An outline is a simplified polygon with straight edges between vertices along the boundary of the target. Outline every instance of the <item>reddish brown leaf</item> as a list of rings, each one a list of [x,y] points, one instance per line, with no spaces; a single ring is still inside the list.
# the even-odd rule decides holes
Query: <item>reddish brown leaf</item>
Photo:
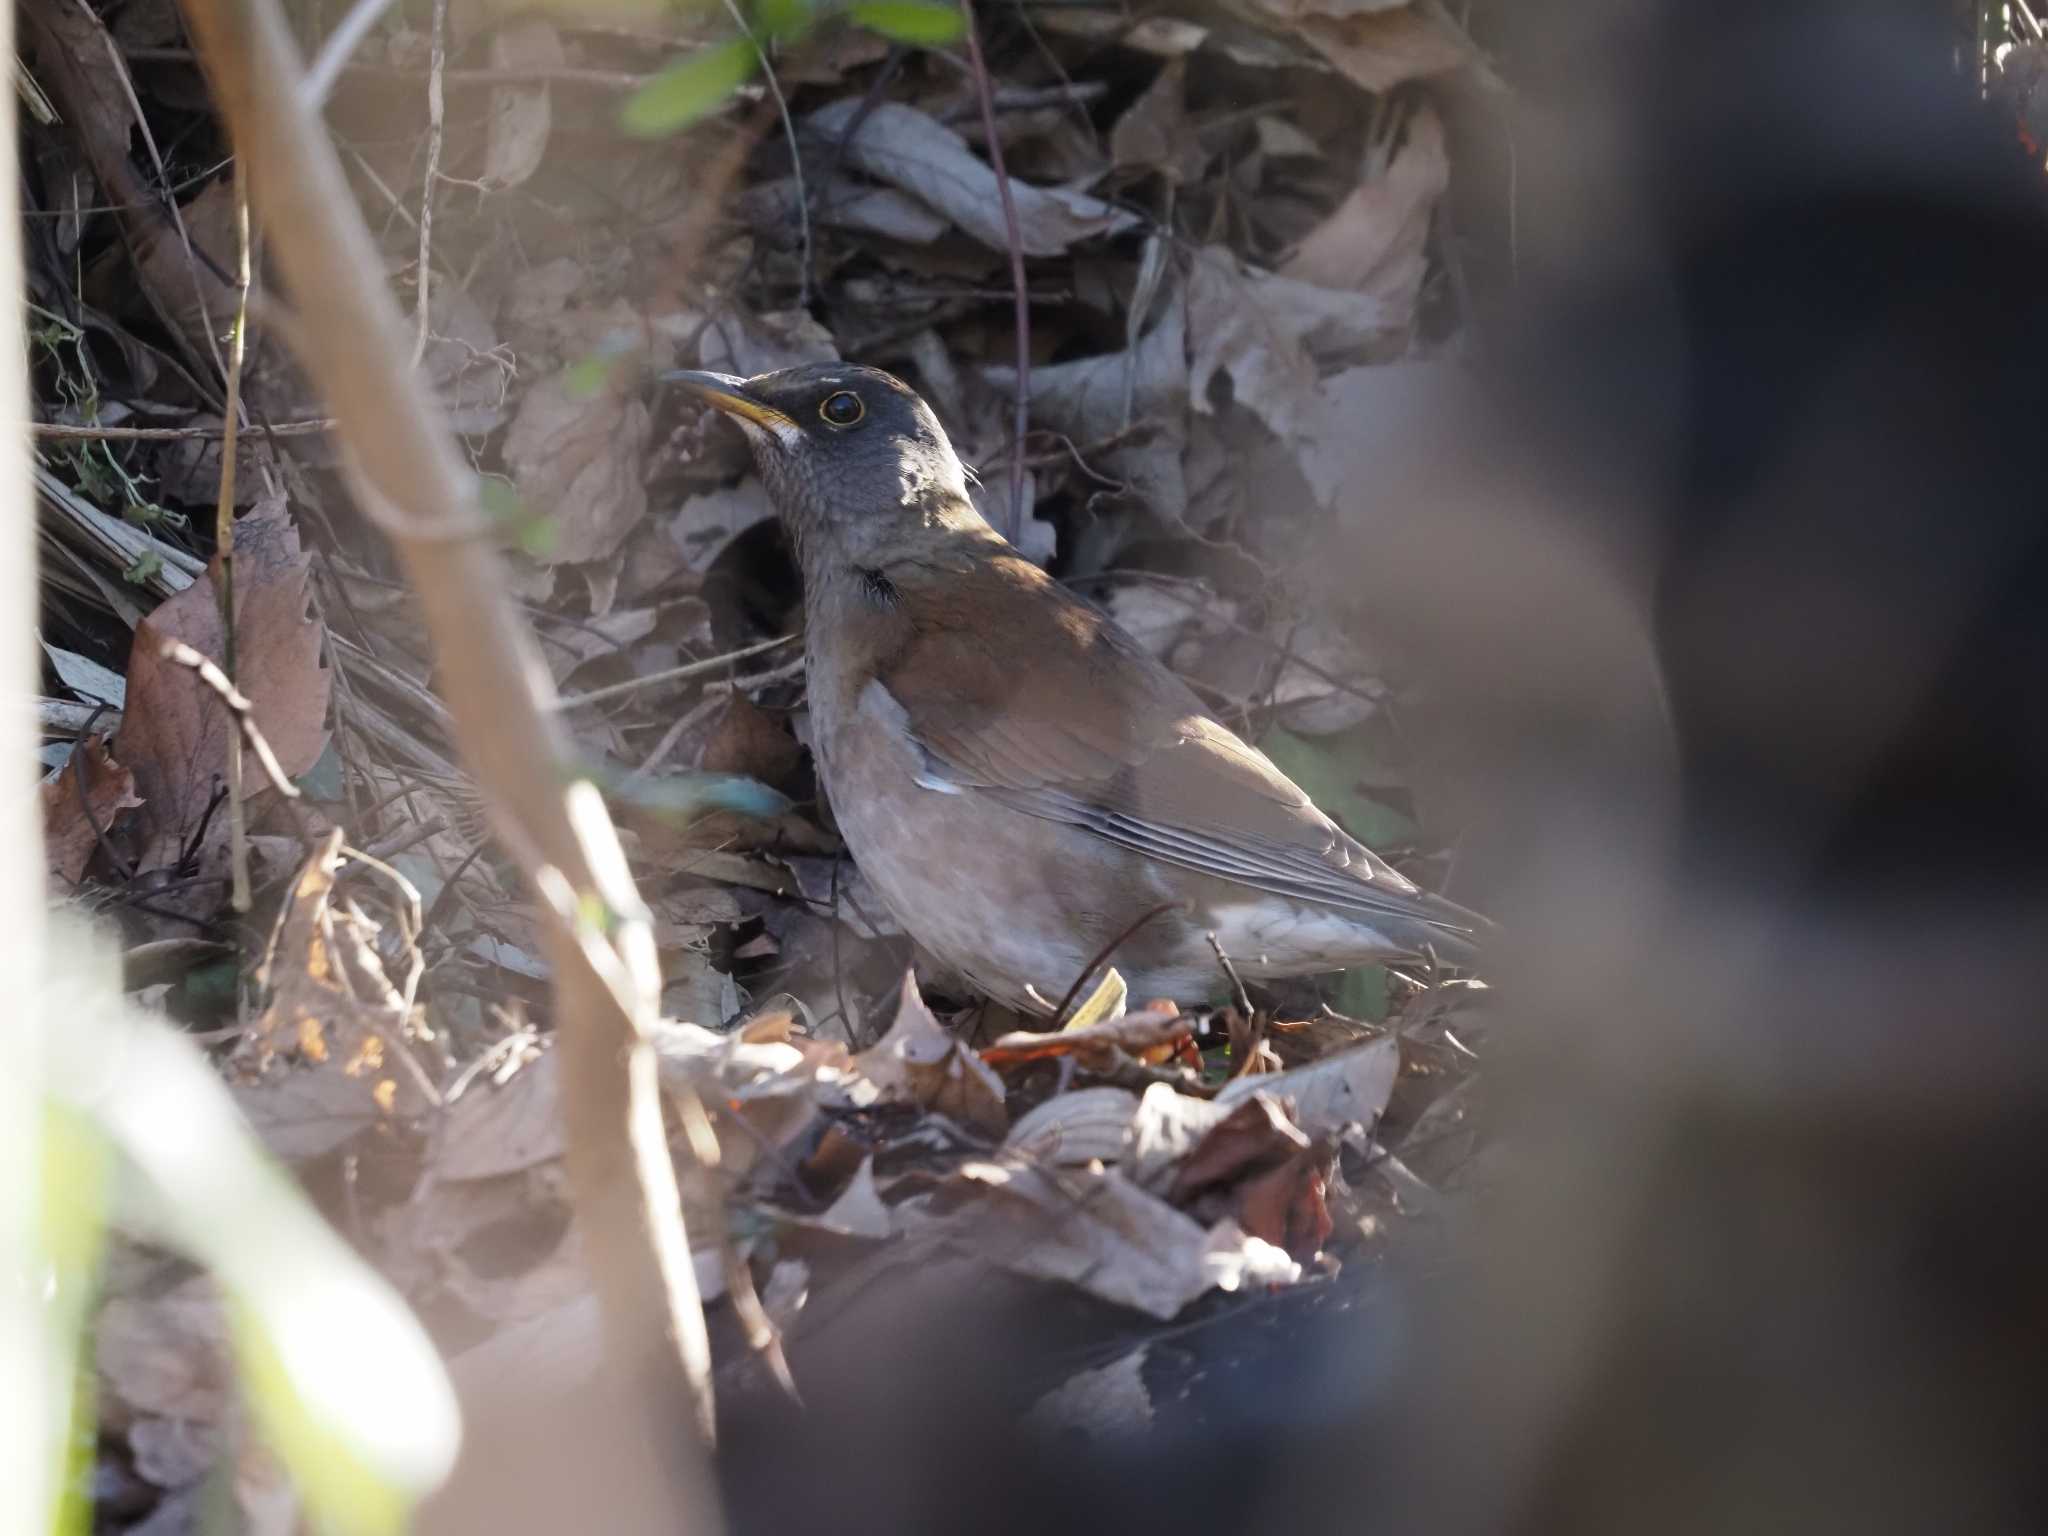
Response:
[[[51,875],[64,884],[76,884],[98,844],[98,832],[106,831],[121,811],[141,806],[134,774],[114,759],[103,736],[95,734],[77,743],[71,758],[53,780],[42,785],[46,860]]]
[[[1307,1137],[1292,1123],[1278,1103],[1264,1094],[1255,1094],[1207,1133],[1180,1167],[1167,1194],[1174,1204],[1182,1206],[1207,1191],[1238,1182],[1285,1164],[1310,1147]]]
[[[1330,1168],[1335,1154],[1334,1146],[1303,1148],[1285,1162],[1242,1183],[1237,1193],[1235,1214],[1242,1229],[1285,1250],[1301,1263],[1313,1259],[1335,1227],[1325,1200]]]
[[[143,796],[148,830],[141,868],[162,867],[199,825],[224,775],[234,724],[223,706],[190,670],[163,657],[165,644],[181,640],[217,663],[225,658],[216,589],[218,560],[204,579],[162,604],[138,626],[129,664],[127,706],[116,747]],[[254,719],[288,776],[310,770],[326,746],[330,675],[322,663],[323,627],[307,613],[308,564],[281,497],[265,499],[237,523],[235,537],[236,685],[252,702]],[[244,788],[252,801],[269,792],[254,756],[244,755]],[[217,816],[208,827],[209,841],[226,835],[226,818]]]

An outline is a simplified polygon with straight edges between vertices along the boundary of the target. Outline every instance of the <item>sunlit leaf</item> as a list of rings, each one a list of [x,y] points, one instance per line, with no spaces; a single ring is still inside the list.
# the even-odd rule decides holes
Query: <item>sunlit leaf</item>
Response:
[[[860,25],[894,41],[917,46],[936,47],[957,41],[964,34],[964,18],[957,6],[917,0],[862,0],[847,9],[848,17]]]
[[[715,109],[755,74],[761,60],[753,41],[742,37],[690,53],[646,83],[628,99],[621,110],[621,125],[628,133],[642,137],[656,137],[680,131]]]

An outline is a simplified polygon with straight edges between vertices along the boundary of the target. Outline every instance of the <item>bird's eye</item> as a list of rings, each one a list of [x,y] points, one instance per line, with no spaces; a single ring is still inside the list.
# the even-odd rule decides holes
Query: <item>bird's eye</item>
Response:
[[[822,419],[831,425],[842,428],[851,426],[859,422],[865,415],[864,403],[856,393],[849,391],[839,391],[825,398],[819,408]]]

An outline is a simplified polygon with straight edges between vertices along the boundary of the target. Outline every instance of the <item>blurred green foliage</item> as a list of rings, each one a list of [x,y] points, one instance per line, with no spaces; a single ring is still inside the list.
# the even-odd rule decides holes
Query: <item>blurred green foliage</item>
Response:
[[[908,46],[941,47],[958,40],[965,32],[965,15],[954,5],[928,0],[861,0],[848,6],[820,4],[815,0],[753,0],[740,14],[746,19],[740,36],[692,51],[642,86],[623,105],[620,122],[626,132],[639,137],[658,137],[680,132],[716,109],[763,67],[763,49],[800,40],[823,19],[839,18]]]

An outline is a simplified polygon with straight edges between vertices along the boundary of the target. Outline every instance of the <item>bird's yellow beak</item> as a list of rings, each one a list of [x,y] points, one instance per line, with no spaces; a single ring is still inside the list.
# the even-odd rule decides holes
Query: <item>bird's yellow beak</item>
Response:
[[[749,394],[746,379],[709,371],[683,369],[668,371],[660,376],[664,382],[677,384],[701,401],[745,422],[761,427],[778,437],[801,430],[788,415]]]

